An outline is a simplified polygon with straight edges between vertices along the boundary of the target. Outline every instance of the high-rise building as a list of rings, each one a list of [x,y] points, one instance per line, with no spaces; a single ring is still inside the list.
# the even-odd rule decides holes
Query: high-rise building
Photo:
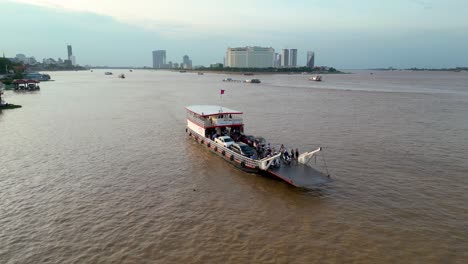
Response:
[[[274,66],[275,67],[277,68],[281,66],[281,54],[277,53],[275,53]]]
[[[282,50],[281,61],[281,66],[284,67],[289,67],[289,49],[284,49]]]
[[[274,49],[270,47],[258,47],[256,46],[252,47],[248,47],[228,48],[227,47],[225,66],[235,68],[264,68],[273,67],[274,63]]]
[[[75,66],[76,64],[76,59],[74,55],[71,55],[69,58],[69,59],[71,63],[71,65]]]
[[[156,50],[152,52],[153,58],[153,68],[159,69],[164,68],[164,66],[166,63],[166,50]]]
[[[188,55],[184,55],[183,58],[183,60],[182,64],[184,69],[191,69],[192,67],[192,59],[191,61]]]
[[[315,55],[313,51],[308,51],[307,53],[307,57],[306,66],[310,68],[314,68],[315,66]]]
[[[68,57],[67,56],[68,60],[72,61],[71,60],[71,56],[73,55],[72,50],[72,46],[71,45],[67,45],[67,49]]]
[[[297,49],[290,49],[289,56],[290,54],[290,66],[292,67],[296,67],[297,65]]]

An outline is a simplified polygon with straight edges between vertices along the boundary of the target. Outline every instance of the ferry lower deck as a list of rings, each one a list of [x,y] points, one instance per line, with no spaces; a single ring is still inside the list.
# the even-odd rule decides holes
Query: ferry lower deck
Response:
[[[240,155],[225,147],[217,144],[208,138],[202,137],[188,127],[186,131],[189,136],[202,145],[207,149],[221,157],[226,161],[244,171],[249,173],[264,174],[277,178],[293,186],[307,189],[311,189],[327,183],[331,181],[330,177],[327,176],[310,166],[294,161],[289,165],[281,163],[279,167],[270,167],[266,170],[261,170],[256,163],[260,162]]]

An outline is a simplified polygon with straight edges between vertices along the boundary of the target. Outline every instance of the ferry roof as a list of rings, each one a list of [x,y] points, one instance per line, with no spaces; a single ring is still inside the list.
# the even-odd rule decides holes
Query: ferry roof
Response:
[[[225,114],[243,114],[242,112],[224,107],[215,105],[190,105],[192,106],[187,106],[186,109],[191,112],[201,116],[206,116],[219,115],[220,113]]]

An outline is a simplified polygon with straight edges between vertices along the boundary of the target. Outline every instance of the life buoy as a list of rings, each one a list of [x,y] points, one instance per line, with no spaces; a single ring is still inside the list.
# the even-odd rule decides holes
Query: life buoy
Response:
[[[224,157],[225,154],[225,150],[222,150],[222,154]]]
[[[209,143],[208,142],[207,147],[210,148],[211,144]]]
[[[234,159],[234,155],[233,153],[230,157],[230,160],[233,161]]]
[[[245,162],[243,160],[240,164],[243,169],[245,166]]]

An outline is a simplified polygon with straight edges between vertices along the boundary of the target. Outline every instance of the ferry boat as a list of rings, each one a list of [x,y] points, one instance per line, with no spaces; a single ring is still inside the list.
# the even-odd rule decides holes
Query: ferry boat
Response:
[[[106,72],[103,74],[108,75],[113,75],[113,73],[111,72]]]
[[[36,72],[32,72],[30,73],[26,73],[24,76],[25,79],[27,79],[39,81],[50,81],[51,78],[49,74],[43,74]]]
[[[270,175],[280,179],[296,187],[308,188],[312,188],[330,181],[330,177],[313,168],[308,165],[309,161],[318,154],[323,148],[319,148],[313,151],[303,153],[297,157],[297,161],[286,164],[282,162],[280,156],[283,154],[274,152],[272,154],[262,158],[257,158],[258,153],[251,156],[242,155],[242,151],[235,151],[234,144],[228,147],[220,141],[216,141],[216,136],[229,136],[235,139],[235,135],[241,135],[244,131],[243,112],[216,105],[192,105],[186,107],[186,119],[187,123],[186,132],[190,137],[210,151],[221,157],[226,161],[245,172]],[[242,143],[238,143],[237,146],[242,146]]]
[[[120,74],[119,73],[118,78],[125,79],[125,75],[124,74]]]

